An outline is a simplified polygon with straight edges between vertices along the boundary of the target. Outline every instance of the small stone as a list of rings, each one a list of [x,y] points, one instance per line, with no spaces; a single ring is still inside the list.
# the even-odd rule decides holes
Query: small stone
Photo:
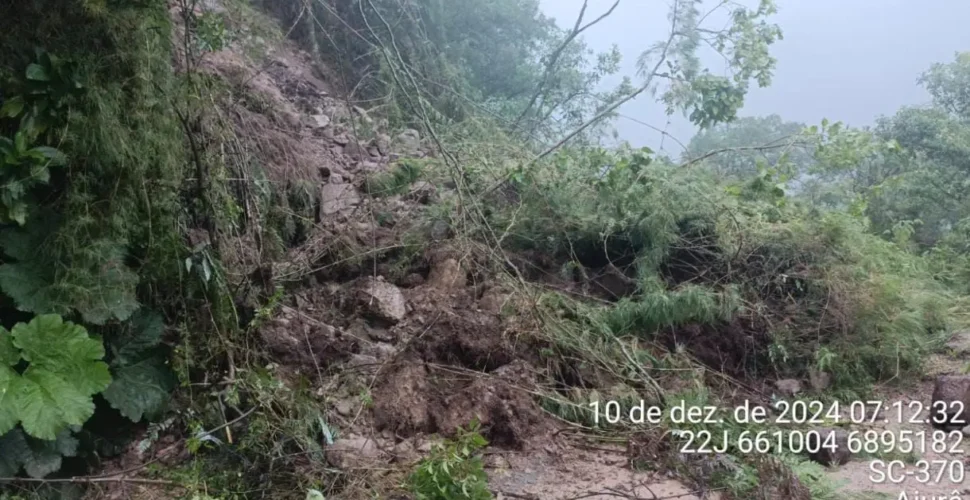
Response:
[[[425,181],[417,181],[411,188],[406,196],[407,200],[412,200],[425,205],[432,203],[437,201],[437,191],[435,187],[432,183]]]
[[[349,184],[341,184],[329,183],[321,186],[320,197],[320,217],[322,221],[327,216],[351,209],[360,203],[360,198],[353,186]]]
[[[783,379],[775,382],[775,387],[785,396],[791,397],[801,392],[801,385],[799,381],[794,379]]]
[[[314,129],[323,129],[329,126],[331,122],[331,120],[329,116],[322,114],[317,114],[310,117],[312,121]]]
[[[814,391],[819,392],[823,391],[829,387],[830,387],[832,379],[831,374],[820,370],[810,369],[809,372],[809,381],[811,386]]]
[[[381,155],[388,155],[390,152],[390,147],[391,139],[389,135],[385,134],[380,134],[372,140],[372,145],[377,148]]]
[[[342,416],[348,417],[354,414],[354,406],[352,402],[348,400],[339,400],[335,405],[335,411]]]
[[[341,469],[358,468],[364,468],[378,463],[381,457],[381,453],[374,440],[362,437],[354,438],[338,439],[331,445],[326,448],[326,458],[328,463],[333,466]]]
[[[414,129],[407,129],[395,138],[393,147],[393,151],[402,155],[403,156],[416,156],[420,151],[420,133]]]
[[[338,145],[345,146],[350,143],[350,139],[347,133],[341,133],[333,136],[333,142]]]
[[[431,239],[434,241],[441,241],[446,239],[449,237],[451,229],[449,224],[444,221],[439,219],[434,221],[431,225],[430,232]]]

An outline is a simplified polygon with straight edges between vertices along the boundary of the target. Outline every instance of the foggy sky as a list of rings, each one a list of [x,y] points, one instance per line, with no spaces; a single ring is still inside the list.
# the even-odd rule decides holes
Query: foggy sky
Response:
[[[970,0],[776,0],[780,11],[770,19],[781,26],[785,39],[772,46],[771,52],[779,61],[771,86],[763,89],[753,85],[739,116],[755,116],[776,113],[786,120],[817,124],[824,118],[857,126],[871,124],[879,115],[891,115],[901,106],[927,103],[930,97],[915,81],[934,62],[951,62],[957,51],[970,50]],[[623,73],[635,77],[635,62],[639,54],[652,43],[666,38],[668,2],[664,0],[622,0],[613,15],[584,33],[588,45],[599,52],[616,43],[623,54]],[[686,144],[694,132],[694,127],[679,113],[668,119],[663,109],[651,96],[645,94],[621,108],[621,113],[666,130]],[[615,123],[621,137],[638,146],[660,147],[661,133],[622,117]],[[565,28],[571,28],[582,5],[582,0],[540,0],[543,12]],[[591,0],[585,19],[591,20],[607,10],[614,0]],[[682,149],[667,138],[663,149],[676,156]],[[717,73],[719,63],[716,57],[704,60]]]

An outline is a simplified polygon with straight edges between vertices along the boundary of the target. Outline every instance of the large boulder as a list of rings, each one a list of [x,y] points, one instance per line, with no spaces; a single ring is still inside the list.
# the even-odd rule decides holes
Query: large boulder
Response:
[[[966,426],[970,423],[970,375],[943,375],[936,378],[929,417],[934,427],[946,430],[959,430]]]

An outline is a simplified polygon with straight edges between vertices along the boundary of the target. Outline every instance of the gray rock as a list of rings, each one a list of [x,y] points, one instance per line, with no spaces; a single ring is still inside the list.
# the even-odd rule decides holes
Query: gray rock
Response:
[[[407,129],[395,138],[392,150],[397,153],[403,156],[415,156],[420,151],[421,141],[420,133],[414,129]]]
[[[382,133],[373,139],[371,145],[377,148],[381,155],[387,155],[390,153],[390,149],[391,139],[389,135]]]
[[[801,392],[801,384],[798,380],[792,379],[783,379],[775,382],[775,386],[782,395],[790,397],[795,395]]]
[[[834,465],[843,465],[849,461],[851,457],[848,442],[848,432],[840,429],[823,428],[814,430],[817,432],[808,432],[806,436],[808,448],[813,449],[819,448],[817,452],[809,453],[809,457],[814,461],[823,465],[829,466]],[[821,443],[817,442],[820,438]]]
[[[365,278],[356,286],[356,295],[358,303],[373,317],[389,323],[394,324],[402,320],[407,314],[406,302],[404,296],[398,287],[385,281],[382,276],[377,278]]]
[[[437,201],[437,189],[432,183],[425,181],[418,181],[412,185],[406,197],[409,200],[413,200],[426,205]]]
[[[348,134],[346,132],[337,134],[333,138],[333,142],[341,146],[345,146],[351,142]]]
[[[349,400],[341,400],[336,402],[335,407],[335,411],[342,416],[348,417],[354,414],[354,403]]]
[[[450,236],[451,230],[450,225],[446,222],[440,219],[435,221],[431,224],[430,231],[430,235],[433,241],[441,241],[446,239]]]
[[[960,430],[970,422],[970,375],[943,375],[937,377],[932,396],[932,405],[929,417],[935,427],[947,430]]]
[[[329,183],[322,186],[320,192],[320,217],[322,221],[328,216],[341,212],[350,210],[360,203],[360,197],[353,185],[347,184],[341,184]]]
[[[361,146],[357,140],[351,140],[348,144],[344,145],[343,153],[353,159],[359,160],[365,158],[369,158],[370,154],[366,150],[365,148]]]
[[[326,448],[326,459],[329,464],[340,469],[365,468],[379,463],[381,458],[381,453],[375,441],[369,438],[357,437],[352,438],[339,439]]]
[[[314,129],[321,129],[325,128],[330,125],[331,121],[330,117],[324,114],[317,114],[310,117],[312,121]]]
[[[820,370],[810,369],[809,372],[809,381],[811,386],[814,391],[820,392],[830,387],[832,379],[831,374]]]

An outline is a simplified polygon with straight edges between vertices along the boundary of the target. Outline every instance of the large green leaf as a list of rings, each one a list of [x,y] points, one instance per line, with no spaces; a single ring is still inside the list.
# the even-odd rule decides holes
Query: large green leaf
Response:
[[[8,331],[2,327],[0,327],[0,367],[7,366],[15,366],[21,359],[19,353],[13,344],[12,337]]]
[[[61,469],[62,458],[76,456],[79,443],[69,429],[63,429],[57,436],[55,440],[48,441],[26,438],[31,452],[22,466],[29,476],[36,478],[42,478]]]
[[[141,309],[132,316],[128,325],[117,339],[111,343],[114,356],[113,365],[118,366],[130,364],[145,356],[145,352],[159,345],[162,339],[165,327],[163,319],[159,313],[145,309]]]
[[[4,434],[13,429],[19,420],[18,408],[16,403],[16,396],[19,390],[19,375],[6,366],[0,365],[0,435]]]
[[[12,330],[14,345],[21,350],[21,356],[30,363],[30,370],[42,370],[56,375],[72,384],[81,393],[88,396],[98,393],[110,384],[111,380],[107,365],[102,360],[105,353],[102,343],[89,337],[85,329],[79,325],[65,321],[58,315],[49,314],[38,316],[28,323],[18,323]]]
[[[44,211],[30,214],[31,223],[24,228],[0,230],[0,245],[5,253],[17,261],[0,265],[0,289],[14,300],[19,310],[40,314],[53,313],[65,315],[77,310],[87,323],[100,325],[112,320],[125,321],[139,306],[134,293],[139,280],[138,275],[125,265],[126,247],[124,241],[102,240],[93,241],[83,248],[69,251],[57,251],[48,244],[49,234],[59,226],[59,216]],[[64,267],[64,272],[55,275],[56,264],[66,260],[70,265]]]
[[[174,387],[174,382],[172,373],[161,358],[149,358],[132,365],[122,367],[114,372],[114,378],[110,386],[104,391],[103,396],[113,408],[118,409],[125,417],[137,422],[145,416],[158,412],[168,400],[169,394]]]
[[[27,439],[21,430],[17,429],[0,435],[0,477],[12,477],[18,473],[22,465],[28,461],[31,457],[31,450],[28,444]]]
[[[22,427],[30,435],[41,439],[54,440],[57,434],[69,425],[83,425],[85,421],[93,415],[95,407],[91,398],[72,384],[55,374],[42,369],[36,370],[29,368],[22,376],[17,402]]]
[[[0,265],[0,289],[12,298],[17,305],[18,310],[37,313],[53,313],[66,314],[70,312],[70,308],[65,305],[59,303],[50,282],[46,280],[48,272],[44,267],[30,262],[20,262],[18,263],[7,263]]]
[[[63,320],[58,315],[40,315],[28,323],[19,323],[11,330],[12,344],[20,350],[20,356],[29,363],[27,370],[20,376],[8,368],[0,377],[0,384],[7,384],[10,402],[2,406],[15,415],[6,414],[7,421],[0,422],[6,425],[12,417],[19,419],[27,434],[40,439],[52,440],[68,425],[81,425],[95,412],[91,396],[105,389],[112,382],[107,365],[101,360],[104,356],[104,349],[100,341],[90,338],[83,327]]]

